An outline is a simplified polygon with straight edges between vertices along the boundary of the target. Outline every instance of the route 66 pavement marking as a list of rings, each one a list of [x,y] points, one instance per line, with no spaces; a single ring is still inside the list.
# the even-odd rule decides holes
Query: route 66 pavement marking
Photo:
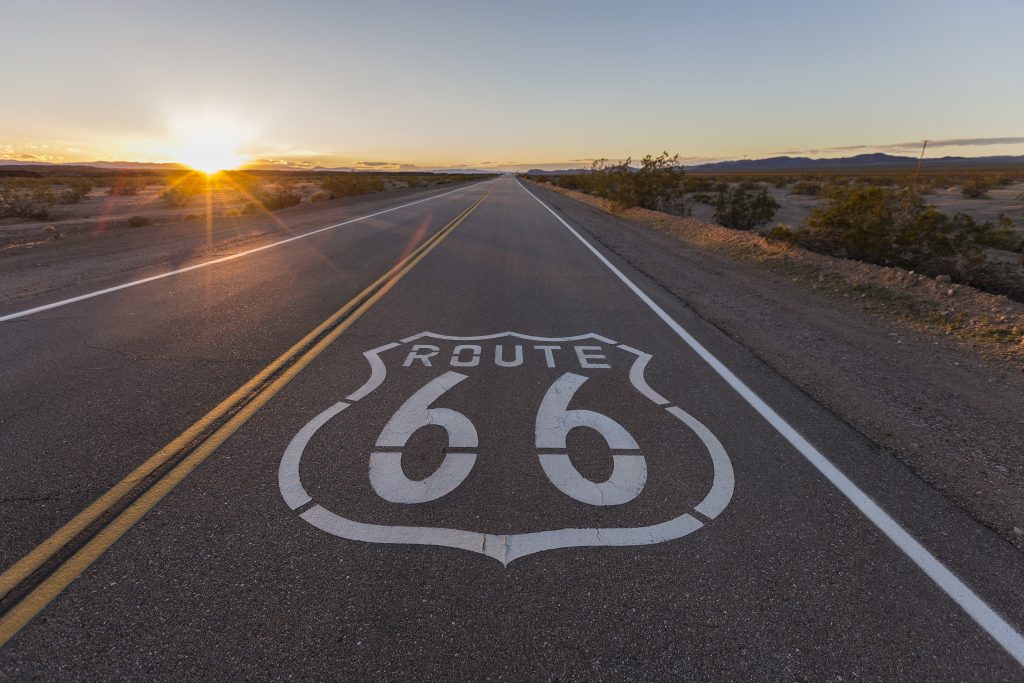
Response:
[[[446,546],[484,554],[505,564],[532,553],[566,547],[647,545],[677,539],[700,529],[723,512],[733,496],[734,478],[731,461],[717,437],[698,420],[654,391],[643,376],[651,355],[594,333],[568,337],[546,337],[507,332],[483,336],[461,337],[424,332],[364,352],[372,373],[364,385],[310,420],[291,440],[282,458],[278,478],[283,500],[308,523],[333,535],[355,541]],[[652,525],[612,528],[556,528],[524,533],[496,534],[467,529],[388,525],[355,521],[316,503],[304,487],[300,471],[304,450],[320,429],[355,403],[387,389],[388,370],[382,355],[396,356],[404,367],[418,364],[427,367],[441,366],[439,342],[455,343],[446,364],[459,369],[443,371],[407,399],[382,428],[374,451],[368,454],[368,479],[377,495],[396,505],[412,505],[438,500],[464,483],[477,461],[479,440],[476,428],[468,417],[449,408],[429,407],[455,386],[469,379],[468,373],[493,359],[494,364],[509,370],[527,368],[523,350],[547,368],[556,367],[555,352],[577,362],[579,372],[609,367],[606,346],[615,347],[633,358],[627,373],[632,389],[649,400],[651,410],[663,410],[684,424],[699,438],[712,465],[713,479],[704,498],[691,510]],[[628,504],[641,494],[647,479],[646,457],[636,439],[620,423],[598,412],[569,407],[576,392],[589,378],[576,372],[564,372],[544,393],[533,425],[523,426],[535,433],[536,459],[551,485],[578,504],[599,506]],[[579,474],[565,450],[568,431],[579,428],[597,431],[612,452],[613,466],[608,480],[596,483]],[[433,425],[447,432],[446,456],[436,470],[424,479],[412,481],[401,471],[402,449],[418,429]]]

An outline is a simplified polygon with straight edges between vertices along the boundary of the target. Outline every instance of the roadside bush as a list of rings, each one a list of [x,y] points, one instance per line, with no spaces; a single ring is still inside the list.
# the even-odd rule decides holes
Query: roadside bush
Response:
[[[68,183],[68,187],[62,189],[59,195],[59,201],[63,204],[74,204],[78,203],[87,196],[92,190],[92,184],[88,179],[82,178],[73,178]]]
[[[264,177],[256,175],[250,172],[239,171],[229,172],[226,177],[230,179],[230,182],[235,189],[242,194],[249,197],[255,197],[263,190],[264,184]]]
[[[834,193],[828,205],[813,211],[807,220],[811,243],[835,255],[869,261],[885,265],[918,266],[924,259],[949,257],[956,253],[949,219],[933,208],[927,207],[920,195],[908,190],[897,191],[876,187],[858,187]]]
[[[648,155],[641,160],[639,168],[633,168],[631,157],[618,164],[611,164],[605,159],[595,161],[589,173],[560,176],[559,181],[560,186],[584,191],[610,200],[622,208],[639,207],[656,210],[678,211],[683,207],[682,196],[685,190],[682,181],[684,174],[677,155],[670,156],[664,152],[656,157]]]
[[[869,176],[861,176],[855,179],[854,181],[864,185],[884,187],[891,187],[896,185],[897,183],[896,179],[891,176],[867,175]]]
[[[310,196],[310,203],[317,203],[331,200],[332,198],[331,193],[324,191],[319,191]]]
[[[329,175],[321,180],[321,187],[323,191],[328,193],[331,198],[338,198],[368,194],[383,191],[385,187],[385,181],[381,176],[354,172],[337,172]],[[448,182],[446,178],[440,182]]]
[[[620,194],[617,200],[629,206],[638,206],[654,210],[671,209],[682,193],[680,180],[683,176],[678,154],[671,156],[664,152],[657,157],[646,156],[642,159],[640,168],[626,176],[629,181],[620,188]]]
[[[988,192],[995,187],[995,183],[986,178],[974,178],[962,184],[961,192],[964,197],[975,199],[988,198]]]
[[[47,182],[37,183],[32,184],[30,191],[32,199],[37,203],[43,205],[54,205],[57,201],[57,196],[52,187]]]
[[[763,235],[769,239],[790,243],[796,242],[798,238],[796,232],[790,228],[780,223]]]
[[[813,196],[818,196],[822,194],[823,184],[817,181],[801,180],[793,184],[790,190],[790,194]]]
[[[13,182],[0,184],[0,217],[17,217],[35,219],[42,219],[48,216],[48,210],[43,206],[44,202],[40,201],[41,195],[31,187]]]
[[[274,177],[274,185],[279,189],[288,192],[293,192],[298,184],[299,179],[289,172],[278,175]]]
[[[989,222],[979,223],[960,213],[956,218],[960,219],[960,228],[968,235],[970,240],[980,245],[995,249],[1018,252],[1024,252],[1024,234],[1014,229],[1013,221],[1004,215],[1000,215],[998,221],[994,224]]]
[[[257,200],[267,211],[275,211],[299,204],[301,201],[301,196],[294,192],[284,189],[279,188],[274,190],[261,192],[255,196]]]
[[[118,176],[113,181],[108,191],[108,195],[123,196],[133,196],[138,194],[145,189],[148,183],[146,178],[141,176]]]
[[[133,215],[127,219],[127,225],[133,228],[142,227],[147,225],[151,223],[151,221],[148,217],[137,215]]]
[[[712,191],[715,181],[709,176],[687,175],[683,177],[681,182],[683,191],[687,193],[706,193]]]
[[[734,189],[719,193],[715,202],[714,221],[726,227],[742,230],[751,230],[770,221],[780,207],[779,203],[764,189],[752,183],[747,184],[742,183]]]
[[[812,212],[807,221],[808,228],[794,234],[797,241],[811,249],[840,257],[856,259],[887,266],[900,266],[935,276],[944,275],[991,292],[1005,294],[1024,301],[1024,270],[1019,266],[989,259],[985,249],[1021,249],[1020,241],[1008,220],[1001,220],[999,224],[979,223],[963,213],[950,218],[926,204],[920,194],[908,188],[853,187],[835,191],[829,198],[828,204]]]
[[[161,193],[160,198],[166,205],[174,207],[183,207],[188,205],[196,193],[189,187],[182,183],[168,188]]]

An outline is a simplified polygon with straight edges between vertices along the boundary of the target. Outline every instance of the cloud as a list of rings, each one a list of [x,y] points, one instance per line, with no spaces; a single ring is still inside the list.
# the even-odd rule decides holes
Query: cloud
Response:
[[[990,138],[960,138],[944,140],[929,140],[928,147],[986,146],[989,145],[1007,145],[1024,144],[1024,137],[994,137]]]
[[[16,153],[9,156],[10,158],[21,161],[54,162],[64,162],[65,157],[56,155],[46,154],[22,153]]]
[[[380,167],[395,166],[396,164],[392,162],[380,161],[359,161],[355,164],[359,166],[376,167]]]
[[[877,145],[862,144],[832,147],[817,149],[792,149],[769,153],[773,155],[813,155],[833,153],[865,152],[869,151],[886,152],[897,152],[920,151],[923,140]],[[963,147],[1024,144],[1024,137],[1019,136],[999,137],[954,138],[950,139],[928,140],[928,148]]]

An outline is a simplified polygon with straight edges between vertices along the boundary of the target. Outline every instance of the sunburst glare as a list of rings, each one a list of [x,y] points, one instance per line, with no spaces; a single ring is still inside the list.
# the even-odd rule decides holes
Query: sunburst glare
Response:
[[[166,153],[174,161],[207,174],[238,168],[248,161],[240,149],[246,141],[246,135],[241,127],[222,118],[206,116],[182,120],[175,123],[172,129],[172,142]]]

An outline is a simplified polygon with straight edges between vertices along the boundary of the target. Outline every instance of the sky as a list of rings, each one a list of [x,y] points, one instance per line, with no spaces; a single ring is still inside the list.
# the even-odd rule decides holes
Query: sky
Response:
[[[1024,154],[1024,3],[1020,0],[701,1],[415,2],[274,1],[55,1],[0,3],[0,158],[60,161],[126,160],[154,162],[177,161],[191,145],[221,145],[251,163],[369,168],[471,167],[511,169],[585,167],[595,158],[620,159],[668,150],[688,162],[778,155],[839,156],[876,151],[916,154],[923,139],[929,139],[929,156]]]

